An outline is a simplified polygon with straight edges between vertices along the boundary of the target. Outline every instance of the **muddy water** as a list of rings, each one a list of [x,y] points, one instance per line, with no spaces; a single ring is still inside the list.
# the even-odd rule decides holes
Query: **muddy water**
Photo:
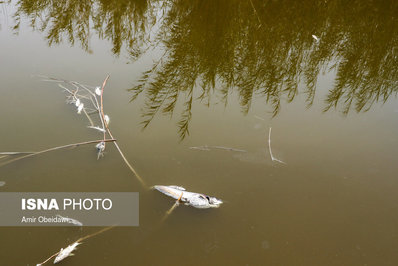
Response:
[[[108,73],[111,77],[104,92],[104,107],[111,118],[111,129],[126,156],[148,185],[181,185],[189,190],[213,195],[226,201],[219,209],[199,210],[184,206],[178,206],[164,222],[159,222],[174,202],[158,192],[145,190],[125,165],[114,147],[108,147],[104,158],[97,160],[94,147],[88,146],[49,153],[16,162],[0,168],[1,191],[134,191],[140,193],[140,227],[114,229],[87,241],[64,263],[70,265],[387,265],[398,264],[398,207],[397,203],[398,105],[395,97],[398,87],[397,4],[393,1],[356,1],[348,3],[337,1],[299,3],[294,1],[264,2],[254,1],[172,1],[167,4],[155,1],[74,1],[62,2],[24,1],[0,4],[0,75],[1,151],[40,150],[49,147],[95,139],[100,135],[86,128],[88,122],[65,102],[64,94],[55,83],[42,81],[36,75],[41,74],[98,86]],[[0,227],[0,265],[35,265],[70,242],[99,229],[94,228]],[[268,143],[270,126],[272,155],[286,164],[271,160]],[[217,148],[213,146],[239,149],[245,152]],[[205,149],[190,149],[208,145]]]

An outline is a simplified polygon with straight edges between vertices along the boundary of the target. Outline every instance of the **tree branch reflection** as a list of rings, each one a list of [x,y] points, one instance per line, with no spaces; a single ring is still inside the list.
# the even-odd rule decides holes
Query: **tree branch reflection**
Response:
[[[112,51],[118,56],[124,45],[134,58],[143,53],[148,45],[162,49],[165,53],[153,66],[143,73],[135,87],[131,88],[132,101],[142,94],[146,97],[143,111],[143,124],[146,128],[158,113],[172,115],[179,102],[184,107],[178,124],[180,137],[184,138],[188,134],[189,122],[192,117],[192,106],[197,100],[209,106],[215,94],[219,95],[222,102],[227,105],[229,95],[233,92],[238,93],[240,105],[244,113],[248,113],[255,97],[272,107],[272,117],[280,112],[283,102],[292,102],[299,93],[305,93],[308,107],[313,104],[317,90],[329,90],[325,99],[324,111],[336,108],[346,115],[351,110],[358,112],[369,110],[375,102],[384,102],[398,91],[398,1],[331,0],[325,1],[307,1],[213,0],[171,1],[139,0],[58,1],[38,0],[19,0],[15,16],[18,30],[21,15],[28,16],[32,26],[45,33],[50,45],[61,42],[64,37],[72,44],[78,41],[84,49],[89,50],[90,29],[102,39],[110,40],[113,45]],[[320,88],[317,80],[321,73],[332,71],[336,73],[335,84],[330,88]],[[160,25],[155,39],[151,38],[151,29],[156,22]]]

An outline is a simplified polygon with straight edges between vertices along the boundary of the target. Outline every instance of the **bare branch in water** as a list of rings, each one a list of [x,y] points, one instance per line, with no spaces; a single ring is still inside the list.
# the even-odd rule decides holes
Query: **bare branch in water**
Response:
[[[270,154],[272,161],[275,161],[283,164],[287,164],[286,163],[280,160],[273,156],[271,146],[271,126],[269,129],[269,134],[268,143]]]
[[[7,155],[5,156],[12,155],[16,155],[27,154],[31,154],[36,152],[0,152],[0,155]]]
[[[104,81],[101,90],[101,106],[100,104],[101,109],[100,109],[102,120],[105,126],[106,130],[111,138],[113,139],[113,136],[108,126],[108,122],[106,121],[110,118],[106,119],[106,115],[104,115],[103,108],[103,94],[104,88],[108,79],[109,79],[109,74]],[[147,187],[144,181],[141,177],[132,166],[124,155],[116,141],[115,140],[114,144],[121,156],[124,161],[129,168],[137,178],[143,186],[143,187]],[[107,133],[104,133],[104,140],[105,138],[105,134]]]
[[[246,150],[233,148],[229,147],[219,146],[209,146],[206,145],[202,146],[197,146],[189,147],[189,149],[195,150],[210,151],[212,149],[217,149],[229,151],[238,152],[247,152]]]
[[[112,134],[109,128],[109,116],[105,115],[104,110],[103,97],[104,89],[110,76],[108,75],[103,82],[101,87],[96,87],[94,91],[91,91],[88,86],[81,84],[77,82],[60,79],[50,77],[40,76],[46,78],[46,80],[69,84],[75,88],[75,90],[71,90],[59,84],[61,88],[62,88],[72,96],[72,103],[76,103],[76,101],[80,98],[76,97],[79,88],[89,93],[89,97],[78,95],[81,98],[89,99],[91,103],[94,108],[94,113],[99,113],[99,120],[101,121],[102,127],[95,126],[90,117],[92,109],[88,114],[83,106],[82,110],[85,114],[90,122],[89,128],[92,128],[101,131],[103,134],[103,140],[106,140],[106,132],[113,139],[114,139]],[[145,188],[146,186],[143,180],[140,176],[135,170],[124,155],[116,141],[113,141],[117,149],[125,163],[141,183]],[[96,147],[98,151],[97,160],[102,156],[105,149],[105,145],[107,141],[99,141]],[[101,97],[98,102],[97,96]]]
[[[48,152],[57,150],[62,149],[73,147],[90,144],[96,143],[107,142],[114,142],[117,140],[115,139],[108,139],[104,140],[96,140],[84,142],[69,144],[61,146],[59,146],[51,148],[36,152],[25,155],[21,157],[15,158],[1,164],[0,163],[0,167],[22,159],[28,158],[37,155],[42,154]]]
[[[163,223],[169,216],[174,210],[178,205],[179,207],[179,203],[181,199],[181,198],[183,195],[183,193],[181,193],[180,197],[179,197],[169,210],[168,210],[164,216],[161,220],[161,223]]]

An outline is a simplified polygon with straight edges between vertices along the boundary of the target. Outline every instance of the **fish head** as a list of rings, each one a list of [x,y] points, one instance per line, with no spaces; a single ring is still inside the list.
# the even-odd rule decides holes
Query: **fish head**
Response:
[[[218,208],[223,202],[223,201],[214,197],[209,197],[209,204],[211,208]]]

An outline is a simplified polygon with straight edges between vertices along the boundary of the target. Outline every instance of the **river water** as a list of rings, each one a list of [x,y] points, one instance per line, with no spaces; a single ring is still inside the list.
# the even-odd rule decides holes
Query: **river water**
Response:
[[[65,102],[65,94],[55,82],[43,81],[42,75],[99,86],[109,73],[110,77],[104,91],[104,108],[111,118],[110,127],[126,157],[148,186],[159,185],[177,185],[222,199],[224,203],[217,209],[202,210],[180,205],[165,220],[161,219],[174,203],[173,199],[144,187],[130,171],[114,147],[108,144],[104,157],[98,160],[93,145],[55,151],[11,163],[0,168],[1,192],[106,192],[131,191],[140,193],[140,227],[117,227],[85,242],[72,256],[61,263],[69,265],[398,265],[398,178],[397,174],[398,142],[398,3],[394,1],[195,1],[38,1],[0,2],[0,115],[0,151],[33,151],[101,138],[101,134],[88,128],[86,118]],[[0,265],[35,265],[71,242],[98,229],[90,227],[1,227]],[[271,139],[272,157],[268,146]]]

